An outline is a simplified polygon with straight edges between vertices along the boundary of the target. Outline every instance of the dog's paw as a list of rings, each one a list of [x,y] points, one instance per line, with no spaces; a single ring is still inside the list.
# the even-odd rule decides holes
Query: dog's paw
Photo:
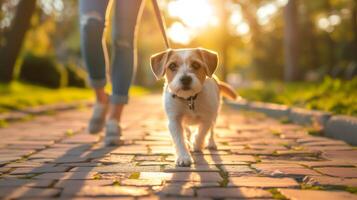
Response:
[[[191,165],[192,164],[192,160],[190,155],[186,155],[182,156],[178,156],[176,159],[176,165],[182,167],[186,167]]]
[[[209,141],[207,145],[207,149],[212,150],[217,150],[217,146],[215,142],[213,142]]]

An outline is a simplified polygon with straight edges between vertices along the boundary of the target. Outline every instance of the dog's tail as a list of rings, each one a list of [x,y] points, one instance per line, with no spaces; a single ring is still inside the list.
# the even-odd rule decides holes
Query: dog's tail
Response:
[[[227,98],[232,100],[236,100],[238,97],[238,96],[234,89],[228,84],[224,82],[219,80],[217,76],[213,76],[213,77],[216,81],[218,85],[221,95]]]
[[[219,81],[218,84],[220,91],[221,95],[227,98],[232,100],[236,100],[238,96],[232,87],[226,83],[221,81]]]

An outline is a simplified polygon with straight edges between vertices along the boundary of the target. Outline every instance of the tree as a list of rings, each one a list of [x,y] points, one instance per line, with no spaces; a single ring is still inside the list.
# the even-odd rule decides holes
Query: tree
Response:
[[[285,26],[284,35],[285,57],[285,58],[284,81],[293,81],[298,80],[299,76],[298,66],[299,56],[299,49],[298,26],[297,17],[298,19],[297,4],[297,0],[289,0],[285,8],[284,12]]]
[[[17,6],[16,13],[9,30],[3,33],[3,39],[0,48],[0,82],[4,82],[6,83],[10,82],[13,78],[13,74],[15,66],[16,60],[19,54],[27,31],[30,27],[31,17],[35,11],[36,5],[36,0],[21,0]]]

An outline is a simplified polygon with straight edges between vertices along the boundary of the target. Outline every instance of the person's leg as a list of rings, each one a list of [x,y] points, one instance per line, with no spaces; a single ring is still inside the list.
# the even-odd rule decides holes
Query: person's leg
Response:
[[[81,38],[81,50],[83,57],[89,76],[89,82],[95,93],[97,102],[94,107],[94,112],[89,124],[89,133],[98,133],[103,127],[106,115],[108,100],[108,96],[105,92],[104,88],[106,83],[106,71],[107,55],[106,48],[103,48],[103,35],[106,25],[105,18],[109,0],[80,0],[79,3],[80,28]]]
[[[136,52],[135,43],[137,23],[140,19],[142,12],[143,5],[141,0],[131,0],[129,1],[119,0],[115,2],[115,12],[113,22],[113,30],[112,34],[113,38],[113,61],[111,69],[112,90],[111,105],[109,116],[107,135],[113,135],[107,140],[110,144],[111,138],[115,139],[120,133],[120,127],[117,125],[120,121],[124,105],[128,103],[128,94],[136,66]],[[117,126],[117,129],[113,128]]]

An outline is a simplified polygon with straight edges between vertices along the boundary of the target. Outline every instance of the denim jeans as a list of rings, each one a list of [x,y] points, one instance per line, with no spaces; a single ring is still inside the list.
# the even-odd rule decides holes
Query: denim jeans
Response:
[[[110,98],[111,102],[115,104],[126,104],[128,101],[128,93],[136,67],[136,46],[135,42],[136,30],[136,25],[141,16],[142,10],[142,0],[112,0],[113,2],[109,0],[80,0],[79,5],[81,44],[81,49],[85,65],[89,75],[89,82],[92,88],[103,88],[106,84],[106,66],[111,65],[108,68],[112,83],[112,94]],[[112,22],[112,55],[109,63],[108,52],[103,37],[107,25],[109,20],[107,16],[109,11],[110,4],[112,4],[114,12]]]

